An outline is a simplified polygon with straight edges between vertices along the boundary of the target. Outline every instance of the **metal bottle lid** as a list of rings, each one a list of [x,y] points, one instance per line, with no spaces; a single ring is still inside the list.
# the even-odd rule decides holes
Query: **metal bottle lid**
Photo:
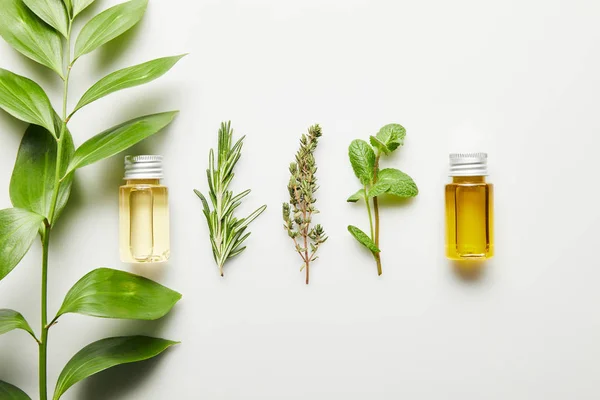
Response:
[[[449,174],[451,177],[458,176],[488,176],[487,161],[487,153],[452,153],[449,155],[450,167]]]
[[[163,179],[163,167],[162,163],[163,157],[159,155],[143,155],[133,156],[129,155],[125,157],[125,171],[124,178],[125,180],[138,179]]]

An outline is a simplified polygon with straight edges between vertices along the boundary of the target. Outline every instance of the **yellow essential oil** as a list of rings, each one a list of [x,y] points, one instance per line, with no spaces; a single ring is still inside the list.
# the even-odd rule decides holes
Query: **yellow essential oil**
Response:
[[[168,189],[159,182],[162,177],[162,156],[126,156],[125,161],[125,184],[120,187],[119,199],[120,207],[120,255],[123,262],[135,263],[158,262],[168,261],[170,253],[168,193]]]
[[[487,170],[487,153],[465,153],[461,154],[450,154],[450,175],[453,180],[445,189],[446,214],[446,257],[455,260],[482,260],[492,257],[494,253],[493,224],[493,185],[486,182]]]

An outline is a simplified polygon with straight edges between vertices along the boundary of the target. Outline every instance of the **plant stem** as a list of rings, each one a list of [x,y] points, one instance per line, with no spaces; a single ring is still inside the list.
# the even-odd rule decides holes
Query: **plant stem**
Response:
[[[50,238],[50,233],[54,223],[57,203],[61,181],[63,143],[64,145],[64,137],[67,131],[66,125],[68,121],[67,112],[67,104],[69,80],[71,69],[70,50],[71,20],[69,23],[66,45],[67,54],[66,69],[64,84],[62,112],[62,121],[59,138],[57,140],[57,154],[55,176],[53,192],[48,217],[45,221],[45,226],[42,239],[43,243],[41,298],[41,329],[42,333],[39,345],[39,386],[40,400],[47,400],[47,356],[48,336],[49,326],[47,320],[48,265]]]
[[[43,248],[42,269],[41,302],[41,321],[42,333],[39,345],[39,382],[40,400],[47,400],[47,373],[46,369],[47,361],[47,339],[48,335],[47,320],[47,289],[48,267],[49,242],[50,236],[50,224],[46,221],[46,225],[43,232],[42,243]]]
[[[302,231],[303,240],[304,246],[304,255],[301,257],[305,260],[306,278],[306,284],[309,284],[309,274],[310,262],[308,248],[308,224],[309,223],[305,222],[306,226]],[[302,208],[303,218],[304,221],[307,221],[307,213],[306,206],[303,204]]]
[[[378,249],[379,247],[380,225],[379,210],[378,199],[376,195],[373,199],[373,205],[375,221],[375,229],[374,238],[372,233],[372,237],[374,241]],[[374,167],[374,185],[377,181],[379,168],[380,153],[381,152],[377,151]],[[375,258],[377,265],[378,275],[382,275],[382,267],[380,253],[376,253]]]
[[[373,200],[375,220],[375,237],[374,242],[378,249],[379,247],[379,230],[380,232],[379,214],[378,201],[377,197],[374,197]],[[382,275],[382,267],[380,253],[376,253],[375,255],[375,259],[377,264],[378,275]]]
[[[364,199],[368,213],[370,226],[370,230],[371,238],[374,238],[374,234],[373,221],[371,207],[369,199],[367,193],[367,187],[365,184],[364,189]]]
[[[306,229],[303,236],[304,236],[304,246],[305,250],[304,259],[307,261],[305,262],[306,268],[306,283],[308,286],[309,282],[309,274],[310,262],[308,252],[308,231],[307,233],[308,228],[306,228]]]

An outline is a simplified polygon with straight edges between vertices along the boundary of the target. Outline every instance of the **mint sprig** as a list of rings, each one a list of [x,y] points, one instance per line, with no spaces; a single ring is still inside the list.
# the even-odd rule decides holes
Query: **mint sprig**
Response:
[[[374,136],[370,136],[370,144],[363,140],[358,139],[351,142],[349,149],[349,159],[355,174],[360,181],[363,187],[349,197],[347,202],[357,202],[362,199],[365,201],[370,223],[370,236],[355,226],[349,225],[348,229],[355,239],[369,250],[373,255],[377,263],[378,275],[382,274],[379,239],[380,239],[380,223],[378,197],[384,195],[390,195],[402,198],[408,198],[415,197],[418,193],[417,185],[409,175],[397,169],[389,168],[379,170],[379,164],[381,156],[390,154],[403,145],[406,134],[405,128],[398,124],[390,124],[385,126]]]

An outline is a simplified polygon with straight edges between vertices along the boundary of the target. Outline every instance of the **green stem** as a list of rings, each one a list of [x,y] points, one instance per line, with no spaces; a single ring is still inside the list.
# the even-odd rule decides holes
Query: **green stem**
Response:
[[[375,220],[375,237],[374,242],[378,249],[379,247],[379,235],[380,229],[379,216],[379,212],[378,201],[377,197],[374,197],[373,200]],[[376,253],[375,258],[377,265],[378,275],[382,275],[382,267],[380,253]]]
[[[41,299],[41,328],[42,334],[39,346],[39,386],[40,400],[47,400],[47,358],[48,332],[51,325],[48,325],[47,311],[48,277],[48,265],[50,238],[50,233],[54,224],[56,209],[61,181],[63,144],[66,131],[66,125],[68,121],[67,112],[67,102],[70,72],[72,67],[70,57],[70,42],[72,20],[70,21],[66,43],[67,61],[66,60],[67,70],[65,74],[62,113],[62,121],[60,135],[57,141],[57,155],[54,184],[53,193],[49,211],[48,217],[45,221],[45,226],[42,239],[43,245]]]
[[[374,234],[373,221],[371,207],[369,199],[367,193],[367,187],[365,184],[364,189],[364,198],[369,217],[370,229],[371,238],[374,238]]]
[[[380,230],[380,225],[379,210],[378,199],[376,195],[373,199],[373,205],[375,221],[375,229],[374,238],[372,232],[372,237],[374,241],[377,248],[380,248],[379,244]],[[375,184],[377,182],[379,167],[380,153],[381,152],[377,151],[374,167],[374,179],[373,183]],[[380,253],[376,253],[375,258],[377,265],[378,275],[382,275],[382,267]]]
[[[48,336],[47,317],[47,289],[48,267],[49,240],[50,238],[50,223],[46,220],[42,237],[43,255],[42,262],[41,315],[42,336],[39,345],[39,382],[40,400],[47,400],[47,340]]]

